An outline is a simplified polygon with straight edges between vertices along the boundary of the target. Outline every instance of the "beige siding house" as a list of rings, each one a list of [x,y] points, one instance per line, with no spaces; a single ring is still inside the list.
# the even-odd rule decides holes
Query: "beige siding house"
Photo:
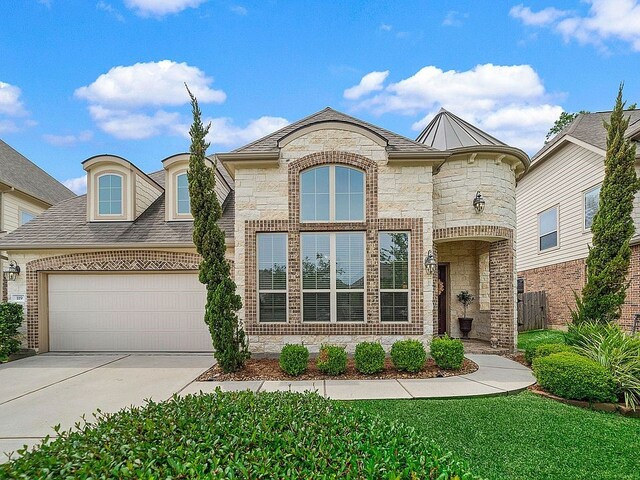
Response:
[[[437,334],[461,335],[457,319],[462,313],[454,295],[468,289],[479,299],[469,313],[474,319],[470,335],[507,351],[515,347],[515,184],[530,165],[526,154],[495,139],[447,111],[441,110],[416,141],[327,108],[239,149],[210,157],[217,171],[216,193],[224,209],[220,224],[226,236],[227,254],[243,305],[240,315],[254,353],[277,352],[286,343],[303,342],[316,351],[323,342],[343,344],[351,351],[360,340],[379,340],[387,349],[398,338],[418,338],[427,342]],[[109,155],[94,156],[83,163],[88,177],[88,194],[63,202],[1,240],[0,245],[23,269],[9,291],[27,294],[28,347],[41,351],[210,351],[210,336],[203,322],[204,293],[196,275],[199,259],[191,239],[193,225],[186,181],[189,154],[176,154],[162,161],[162,170],[146,175],[126,159]]]
[[[608,119],[610,112],[580,114],[574,122],[554,138],[539,152],[533,157],[530,169],[518,183],[516,196],[518,227],[517,232],[517,266],[519,278],[523,279],[525,292],[546,291],[548,303],[548,321],[552,327],[564,328],[570,320],[570,309],[574,304],[574,293],[581,290],[585,281],[585,262],[592,239],[590,226],[593,216],[597,210],[600,186],[604,177],[604,159],[606,152],[606,132],[602,122]],[[628,302],[623,311],[622,325],[630,327],[634,313],[640,313],[640,201],[637,197],[634,212],[637,233],[632,241],[633,257]],[[637,138],[640,122],[640,112],[629,110],[630,122],[628,134],[631,138]]]

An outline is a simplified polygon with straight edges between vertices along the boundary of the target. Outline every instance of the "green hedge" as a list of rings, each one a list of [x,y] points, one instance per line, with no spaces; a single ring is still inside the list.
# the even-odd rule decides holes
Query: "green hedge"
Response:
[[[6,361],[10,355],[18,351],[21,345],[20,335],[18,330],[22,324],[24,315],[22,304],[12,303],[0,303],[0,362]]]
[[[323,373],[330,375],[340,375],[346,371],[347,361],[347,355],[344,347],[329,345],[322,345],[316,363],[319,370]]]
[[[422,342],[415,340],[401,340],[395,342],[392,346],[390,353],[391,358],[394,365],[399,371],[417,372],[423,369],[427,358],[426,351]]]
[[[433,359],[440,368],[452,370],[458,370],[462,367],[464,359],[464,347],[462,341],[458,339],[452,339],[446,335],[443,337],[433,339],[431,345],[430,352]]]
[[[297,376],[307,371],[309,356],[309,350],[303,345],[287,344],[282,349],[279,358],[279,365],[284,372],[292,376]]]
[[[356,369],[361,373],[366,374],[373,374],[378,373],[384,370],[385,362],[385,351],[379,342],[362,342],[356,345],[355,353],[354,357]]]
[[[410,427],[369,414],[347,404],[327,400],[315,394],[280,392],[271,393],[233,392],[223,393],[219,390],[211,394],[176,397],[161,403],[149,402],[145,407],[135,407],[112,415],[98,414],[98,423],[84,426],[73,432],[60,432],[59,438],[14,461],[0,466],[0,478],[108,478],[131,479],[172,478],[176,479],[279,478],[414,479],[475,479],[466,465],[450,453],[445,452]]]
[[[616,386],[612,376],[607,369],[589,358],[570,352],[553,353],[549,356],[535,358],[533,362],[533,368],[538,383],[544,390],[564,398],[578,400],[585,400],[595,402],[603,402],[616,401]]]
[[[565,344],[559,343],[551,343],[547,344],[543,344],[530,348],[525,351],[525,360],[530,364],[532,364],[535,358],[547,356],[554,353],[567,352],[574,352],[574,349],[570,346]]]

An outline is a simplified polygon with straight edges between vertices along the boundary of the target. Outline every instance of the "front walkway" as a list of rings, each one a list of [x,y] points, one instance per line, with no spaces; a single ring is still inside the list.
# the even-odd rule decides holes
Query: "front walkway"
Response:
[[[192,394],[200,392],[209,393],[219,387],[224,391],[250,390],[255,391],[316,391],[324,397],[340,400],[433,398],[448,398],[501,395],[518,392],[535,383],[535,378],[529,369],[516,362],[497,355],[467,354],[466,357],[478,364],[479,369],[471,374],[460,376],[427,379],[369,380],[337,380],[299,381],[251,381],[193,382],[181,391],[181,395]]]

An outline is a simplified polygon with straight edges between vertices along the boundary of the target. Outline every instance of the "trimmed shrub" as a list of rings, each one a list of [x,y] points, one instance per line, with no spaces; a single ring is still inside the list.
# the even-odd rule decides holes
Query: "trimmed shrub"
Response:
[[[344,347],[329,345],[322,345],[316,363],[319,370],[323,373],[330,375],[338,375],[342,374],[346,371],[347,359],[347,355]]]
[[[433,339],[431,344],[430,351],[432,357],[436,363],[441,368],[451,370],[459,370],[462,366],[464,359],[464,347],[462,341],[458,339],[452,339],[446,335],[443,337]]]
[[[562,352],[534,359],[533,368],[538,384],[547,391],[564,398],[576,400],[585,400],[595,402],[608,402],[616,400],[615,391],[615,383],[613,377],[603,366],[592,360],[576,353]]]
[[[20,335],[18,331],[23,321],[24,313],[22,305],[15,303],[0,303],[0,362],[7,361],[9,356],[19,350],[21,345]]]
[[[547,356],[554,353],[567,352],[574,352],[575,350],[570,346],[565,344],[557,343],[551,343],[549,344],[543,344],[530,348],[525,351],[525,360],[530,364],[532,364],[534,359],[537,358]]]
[[[385,358],[385,353],[383,348],[379,342],[360,342],[356,347],[354,356],[356,369],[361,373],[366,374],[373,374],[378,373],[384,370]]]
[[[279,358],[279,364],[282,370],[289,375],[293,376],[297,376],[307,371],[309,356],[309,350],[303,345],[287,344],[282,349]]]
[[[478,478],[470,472],[466,464],[428,440],[414,429],[394,421],[387,421],[342,402],[331,401],[312,393],[266,392],[256,394],[248,391],[224,393],[218,390],[211,394],[191,395],[181,398],[176,396],[165,402],[152,402],[112,414],[97,413],[97,423],[80,425],[77,430],[60,433],[58,438],[11,462],[0,465],[0,478],[95,478],[146,479],[154,478],[209,479],[244,478],[260,479],[279,478],[334,478],[357,479],[379,478],[392,479],[427,478],[472,480]]]
[[[401,340],[395,342],[392,346],[390,354],[393,363],[396,368],[401,371],[406,371],[414,373],[422,370],[426,362],[427,356],[426,351],[422,342],[415,340]]]

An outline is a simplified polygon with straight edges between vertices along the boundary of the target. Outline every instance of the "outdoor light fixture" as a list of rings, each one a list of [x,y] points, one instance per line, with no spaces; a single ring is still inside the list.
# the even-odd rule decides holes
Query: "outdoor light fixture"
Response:
[[[20,268],[17,263],[13,260],[12,259],[9,263],[8,268],[3,272],[4,276],[4,278],[8,281],[15,281],[17,277],[17,276],[20,272]]]
[[[483,212],[485,205],[485,201],[480,192],[481,191],[477,191],[475,197],[473,201],[473,205],[476,212],[477,213],[479,214]]]
[[[437,264],[437,262],[431,250],[429,250],[427,255],[424,261],[424,265],[426,269],[429,274],[434,274],[436,270]]]

